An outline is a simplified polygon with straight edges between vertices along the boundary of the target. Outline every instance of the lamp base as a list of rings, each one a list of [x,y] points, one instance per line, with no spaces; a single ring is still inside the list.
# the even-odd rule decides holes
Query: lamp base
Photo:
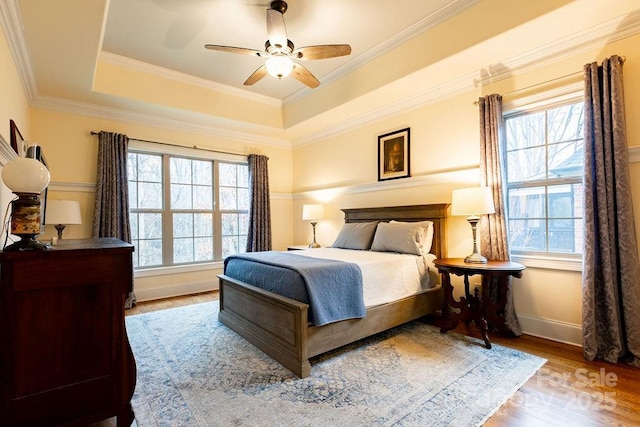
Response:
[[[320,248],[320,245],[316,242],[315,241],[313,242],[307,247],[312,248]]]
[[[465,258],[464,261],[466,263],[482,263],[484,264],[488,262],[487,258],[483,256],[478,253],[473,253]]]
[[[44,243],[38,242],[35,238],[36,235],[20,235],[21,240],[5,247],[2,251],[9,252],[17,252],[37,250],[47,250],[50,248]]]

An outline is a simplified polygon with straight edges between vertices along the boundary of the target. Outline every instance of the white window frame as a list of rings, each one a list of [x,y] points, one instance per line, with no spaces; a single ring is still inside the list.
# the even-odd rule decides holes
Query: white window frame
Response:
[[[155,143],[146,141],[130,140],[128,150],[147,154],[166,155],[182,157],[186,157],[198,160],[206,160],[227,162],[234,163],[248,163],[247,156],[201,149],[191,148],[169,144]],[[224,261],[207,261],[207,262],[140,268],[136,268],[134,272],[136,277],[149,277],[170,274],[178,274],[202,271],[222,267]],[[220,215],[218,208],[214,206],[215,215]],[[171,238],[163,233],[163,240]],[[217,248],[220,242],[215,242]],[[218,230],[214,230],[214,235],[217,231]]]
[[[505,118],[527,112],[532,112],[549,109],[555,106],[584,100],[584,81],[580,81],[551,90],[542,92],[529,96],[516,99],[503,103],[503,118]],[[574,255],[568,254],[557,254],[534,252],[529,253],[525,252],[521,252],[516,254],[512,253],[511,256],[512,260],[521,263],[527,267],[571,271],[582,271],[582,256],[578,254]]]

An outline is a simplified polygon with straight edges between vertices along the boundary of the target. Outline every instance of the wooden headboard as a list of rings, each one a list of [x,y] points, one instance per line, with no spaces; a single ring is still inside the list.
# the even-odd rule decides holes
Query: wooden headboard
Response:
[[[345,214],[345,222],[350,223],[380,221],[389,221],[393,220],[409,222],[422,221],[428,220],[433,222],[434,228],[434,233],[431,252],[439,258],[447,257],[446,244],[446,225],[447,209],[449,204],[444,203],[442,204],[418,205],[386,207],[364,208],[341,209]]]

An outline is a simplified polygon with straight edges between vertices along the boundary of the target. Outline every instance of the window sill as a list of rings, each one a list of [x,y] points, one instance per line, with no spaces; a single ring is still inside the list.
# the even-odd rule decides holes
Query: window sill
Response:
[[[582,259],[580,258],[568,257],[560,255],[556,256],[546,255],[532,255],[518,254],[516,255],[512,254],[511,257],[512,261],[521,263],[527,267],[535,268],[559,270],[582,272]]]
[[[207,263],[165,267],[161,267],[144,269],[134,270],[134,278],[159,276],[188,273],[204,271],[221,270],[223,267],[223,261]]]

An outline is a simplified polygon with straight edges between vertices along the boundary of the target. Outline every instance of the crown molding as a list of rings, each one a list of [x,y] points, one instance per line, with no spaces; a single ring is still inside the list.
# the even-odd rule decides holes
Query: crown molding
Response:
[[[218,92],[260,103],[281,108],[283,104],[281,100],[263,95],[257,94],[251,92],[183,73],[137,60],[105,51],[101,51],[99,55],[99,61],[158,76],[164,78]]]
[[[490,81],[477,77],[482,75],[480,70],[475,71],[459,77],[434,88],[428,89],[394,103],[375,110],[369,111],[332,127],[323,129],[292,141],[293,148],[316,142],[377,121],[382,118],[387,118],[473,90],[480,82],[484,85],[492,83],[548,65],[578,54],[589,51],[613,42],[640,33],[640,14],[632,16],[628,16],[621,22],[620,18],[611,20],[560,40],[539,47],[517,56],[500,62],[501,67],[496,67],[499,71],[491,76]]]
[[[5,0],[0,2],[0,27],[2,27],[22,85],[25,96],[30,104],[37,96],[37,87],[32,66],[31,67],[30,54],[24,36],[23,26],[17,2],[17,0]]]
[[[614,19],[500,62],[497,73],[490,75],[490,81],[478,80],[482,70],[475,71],[378,109],[372,110],[293,140],[261,136],[269,130],[263,127],[241,124],[246,131],[230,129],[231,123],[219,118],[210,117],[204,119],[197,114],[189,114],[185,119],[177,120],[170,117],[141,113],[134,111],[38,95],[29,53],[24,37],[17,0],[0,1],[0,20],[26,96],[30,106],[134,124],[148,125],[153,127],[220,137],[246,143],[289,148],[313,143],[378,121],[476,89],[480,81],[484,84],[491,83],[544,66],[636,34],[640,31],[640,13]],[[272,105],[283,105],[279,100],[222,85],[109,53],[103,52],[99,58],[108,62],[115,63],[237,96]],[[347,66],[355,68],[374,58],[365,55],[379,55],[454,14],[475,4],[479,0],[458,0],[388,41],[383,48],[376,48],[359,58]],[[352,68],[341,68],[332,73],[334,79],[352,70]],[[284,103],[297,99],[290,97]],[[303,95],[296,93],[293,97]]]
[[[260,126],[254,126],[255,133],[244,132],[227,129],[221,118],[209,118],[204,120],[194,117],[189,121],[180,120],[165,116],[155,115],[117,108],[45,96],[41,96],[32,102],[31,107],[85,116],[131,124],[147,126],[181,132],[186,132],[222,138],[253,145],[274,146],[287,149],[291,148],[290,142],[286,139],[267,137],[260,134]]]
[[[443,7],[381,43],[338,68],[323,77],[323,85],[327,85],[339,79],[358,68],[378,57],[383,55],[401,45],[416,36],[434,27],[457,14],[478,3],[481,0],[456,0],[448,3]],[[313,90],[305,87],[283,100],[285,107],[307,96]]]

